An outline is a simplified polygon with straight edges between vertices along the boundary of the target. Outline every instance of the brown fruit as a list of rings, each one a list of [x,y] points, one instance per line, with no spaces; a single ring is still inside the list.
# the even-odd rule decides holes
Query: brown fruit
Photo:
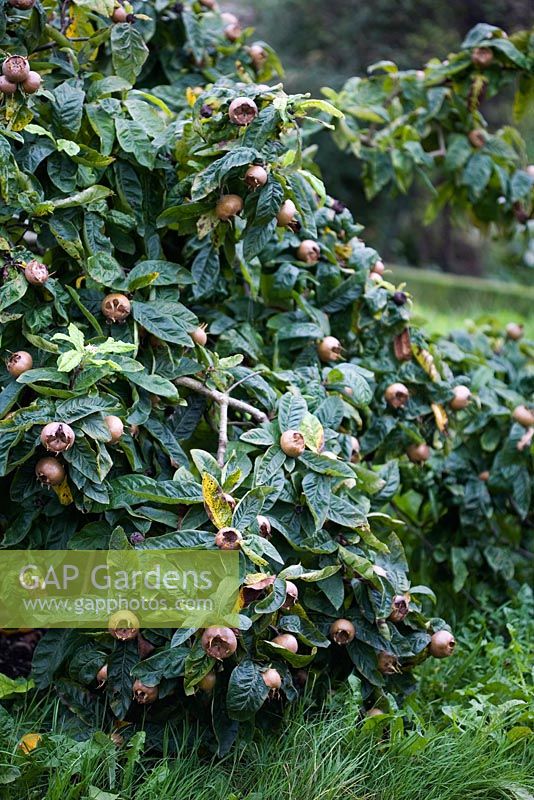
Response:
[[[10,81],[3,75],[0,78],[0,92],[6,95],[13,95],[17,91],[18,85]]]
[[[480,480],[485,482],[489,480],[490,476],[490,472],[487,470],[483,471],[478,476]]]
[[[263,46],[257,43],[254,43],[249,47],[248,52],[252,62],[256,70],[261,69],[267,58],[267,54]]]
[[[103,687],[107,680],[108,676],[108,667],[106,663],[105,665],[100,668],[96,674],[96,678],[99,688]]]
[[[231,656],[237,650],[237,639],[233,630],[226,627],[211,627],[204,630],[201,639],[201,643],[202,647],[207,654],[215,659],[222,660]]]
[[[454,396],[450,403],[451,408],[456,411],[464,409],[468,406],[472,396],[470,390],[465,385],[459,385],[453,388],[453,392]]]
[[[258,116],[258,108],[256,104],[252,99],[245,97],[237,97],[230,104],[228,113],[230,121],[234,124],[240,126],[245,126],[250,124]]]
[[[534,178],[534,164],[531,164],[526,167],[526,171],[529,176],[533,178]]]
[[[342,356],[342,346],[338,339],[332,336],[327,336],[317,345],[317,350],[320,360],[324,363],[326,363],[339,360]]]
[[[35,0],[9,0],[9,4],[10,6],[19,10],[28,10],[32,8],[35,4]]]
[[[379,259],[373,266],[371,271],[379,275],[383,275],[385,270],[385,266],[383,262]]]
[[[329,636],[336,644],[344,646],[349,644],[355,638],[355,628],[352,622],[346,619],[339,619],[331,624],[329,631]]]
[[[297,256],[300,261],[310,265],[314,265],[319,261],[321,253],[320,246],[315,240],[303,240],[301,243],[297,251]]]
[[[243,201],[240,196],[233,194],[223,195],[218,202],[216,208],[215,213],[219,220],[224,221],[228,221],[240,213],[243,208]]]
[[[199,0],[200,4],[206,8],[210,9],[214,9],[216,6],[216,0]]]
[[[264,167],[257,165],[252,165],[247,171],[245,175],[245,182],[253,190],[257,189],[265,185],[268,179],[268,174]]]
[[[476,129],[469,132],[468,137],[469,141],[473,147],[479,149],[485,146],[486,138],[485,132],[481,129]]]
[[[511,322],[506,325],[506,333],[508,338],[515,341],[519,340],[523,337],[524,333],[524,326],[517,323]]]
[[[449,632],[445,630],[441,630],[432,635],[429,647],[429,651],[432,656],[436,658],[445,658],[450,656],[453,654],[456,642],[453,635]]]
[[[271,537],[272,529],[271,523],[268,518],[262,515],[258,515],[256,518],[260,533],[261,536],[268,539]]]
[[[194,343],[200,346],[204,347],[207,343],[207,334],[204,326],[199,326],[193,331],[189,333]]]
[[[409,612],[409,602],[404,595],[397,595],[393,597],[392,604],[392,609],[388,619],[394,623],[402,622]]]
[[[199,683],[198,686],[201,690],[206,693],[211,693],[215,687],[216,681],[216,675],[214,671],[210,671],[205,675]]]
[[[261,673],[263,681],[268,688],[272,691],[276,693],[281,687],[282,683],[282,679],[280,674],[275,668],[270,668]]]
[[[407,451],[408,458],[414,463],[423,463],[427,461],[430,457],[430,449],[427,444],[423,443],[417,444],[413,444],[408,446]]]
[[[31,285],[40,286],[44,285],[49,278],[49,271],[46,265],[35,259],[31,259],[26,265],[24,271],[25,278]]]
[[[219,530],[215,537],[215,543],[218,548],[222,550],[235,550],[239,549],[243,538],[241,534],[237,529],[231,527],[227,527]]]
[[[24,91],[28,94],[32,94],[38,91],[42,84],[42,80],[41,76],[38,72],[34,71],[30,71],[26,79],[22,83],[22,87]]]
[[[148,686],[144,684],[138,678],[133,685],[133,697],[136,702],[143,705],[151,704],[157,700],[159,692],[158,686]]]
[[[223,493],[222,498],[230,507],[232,511],[236,508],[237,502],[236,500],[231,494],[227,493]]]
[[[17,351],[10,356],[6,364],[8,372],[11,376],[16,378],[18,377],[27,371],[32,369],[33,361],[31,354],[26,351]]]
[[[387,387],[385,394],[385,399],[390,406],[397,409],[405,406],[409,399],[409,391],[407,387],[401,383],[394,383]]]
[[[224,30],[225,37],[231,42],[235,42],[240,38],[242,34],[242,30],[239,24],[230,24],[225,27]]]
[[[118,442],[121,438],[124,432],[124,425],[121,419],[114,415],[107,415],[104,419],[109,431],[112,443]]]
[[[384,651],[378,652],[378,668],[381,673],[385,675],[393,675],[399,672],[398,660],[397,657]]]
[[[125,10],[123,6],[119,5],[119,6],[115,8],[110,18],[116,23],[123,23],[127,21],[128,15],[127,11]]]
[[[282,610],[288,610],[292,609],[294,605],[298,602],[299,592],[297,587],[294,583],[290,581],[286,581],[286,596],[283,605],[281,606]]]
[[[471,60],[474,66],[479,68],[484,69],[491,65],[494,57],[493,51],[489,48],[485,47],[475,47],[472,52],[471,56]]]
[[[298,640],[291,634],[285,633],[277,635],[273,640],[272,639],[273,643],[288,650],[293,653],[298,653]]]
[[[295,221],[297,210],[295,205],[293,201],[287,198],[282,205],[277,215],[277,222],[280,227],[286,227]]]
[[[129,611],[120,611],[112,614],[108,621],[108,633],[114,638],[120,641],[128,641],[137,638],[139,631],[139,620],[133,612]]]
[[[16,55],[10,55],[4,61],[2,67],[2,72],[5,77],[9,81],[16,84],[21,83],[27,78],[30,72],[30,65],[28,60],[24,56]]]
[[[75,438],[75,434],[72,428],[65,423],[59,422],[51,422],[43,427],[40,436],[41,443],[49,451],[57,453],[66,451],[74,444]]]
[[[352,436],[351,439],[351,457],[350,459],[353,464],[359,461],[360,451],[360,445],[359,441],[356,437]]]
[[[45,486],[60,486],[65,478],[65,470],[63,466],[56,458],[50,457],[45,457],[38,461],[35,468],[35,473],[40,483]]]
[[[232,13],[228,12],[223,12],[221,15],[221,21],[226,25],[238,25],[239,23],[238,17]]]
[[[138,635],[137,640],[137,645],[139,657],[142,661],[147,658],[155,651],[155,646],[150,642],[140,635]],[[135,535],[136,534],[131,534],[130,542]]]
[[[125,321],[131,312],[131,304],[128,298],[123,293],[110,293],[104,297],[101,306],[102,312],[105,318],[114,323],[120,323]]]
[[[534,426],[534,412],[529,409],[524,405],[518,405],[514,410],[512,416],[514,420],[524,427],[529,428]]]
[[[378,283],[382,281],[383,280],[382,275],[376,272],[372,271],[369,275],[369,279],[373,282]]]
[[[286,455],[292,458],[296,458],[301,456],[305,449],[305,441],[303,436],[299,431],[289,430],[283,433],[280,438],[280,447]]]

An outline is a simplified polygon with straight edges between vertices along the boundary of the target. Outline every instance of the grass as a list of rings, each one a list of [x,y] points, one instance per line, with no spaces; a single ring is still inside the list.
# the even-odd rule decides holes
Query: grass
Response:
[[[533,800],[532,715],[534,691],[530,683],[529,643],[534,627],[532,592],[524,588],[514,604],[493,611],[491,620],[496,632],[489,635],[487,612],[480,610],[463,623],[457,621],[460,654],[444,662],[429,661],[424,665],[422,691],[408,700],[402,712],[393,709],[390,714],[361,721],[359,686],[356,680],[344,692],[334,696],[322,714],[311,714],[304,699],[274,733],[257,731],[252,741],[241,745],[223,759],[213,759],[195,730],[184,729],[181,742],[168,742],[169,757],[143,755],[143,732],[118,749],[103,732],[79,742],[69,734],[68,719],[54,700],[32,696],[14,702],[12,722],[6,727],[0,714],[0,780],[15,779],[0,788],[1,800]],[[40,745],[28,755],[21,755],[16,744],[28,731],[47,731]]]

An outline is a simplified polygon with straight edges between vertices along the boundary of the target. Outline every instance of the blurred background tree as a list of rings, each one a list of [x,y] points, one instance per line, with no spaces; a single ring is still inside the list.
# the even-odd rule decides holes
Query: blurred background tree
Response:
[[[304,91],[319,96],[323,85],[338,89],[353,75],[365,76],[369,65],[385,59],[394,61],[401,69],[419,68],[431,57],[445,58],[449,52],[458,50],[467,30],[482,21],[501,27],[510,33],[530,28],[534,22],[534,5],[528,0],[450,0],[445,3],[428,0],[249,0],[240,3],[226,2],[224,7],[237,13],[243,21],[256,27],[257,38],[268,41],[279,53],[286,68],[285,81],[290,92]],[[496,277],[532,283],[534,274],[534,250],[522,241],[487,241],[474,227],[454,227],[447,213],[442,214],[433,224],[423,228],[421,223],[428,196],[420,186],[414,186],[407,195],[393,197],[383,193],[370,202],[365,198],[357,162],[338,151],[327,133],[322,133],[318,160],[331,192],[348,205],[367,229],[367,239],[391,261],[423,267],[432,267],[449,272]],[[513,91],[487,103],[483,111],[493,128],[511,121]],[[534,161],[534,116],[527,113],[520,128],[530,147],[530,160]]]

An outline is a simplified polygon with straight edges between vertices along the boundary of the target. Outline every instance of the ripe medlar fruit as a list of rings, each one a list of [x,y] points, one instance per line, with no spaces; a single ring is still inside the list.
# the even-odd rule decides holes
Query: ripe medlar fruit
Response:
[[[6,95],[13,95],[17,91],[18,85],[10,81],[3,75],[0,78],[0,92]]]
[[[258,43],[253,43],[248,49],[248,53],[255,69],[259,71],[265,62],[267,58],[267,53],[262,45]]]
[[[331,624],[329,631],[330,638],[339,645],[347,645],[355,638],[355,628],[352,622],[346,619],[339,619]]]
[[[214,671],[210,671],[205,675],[199,683],[198,686],[203,692],[210,693],[212,692],[215,686],[216,682],[216,675]]]
[[[128,641],[137,638],[139,631],[139,620],[133,612],[129,611],[120,611],[113,614],[108,621],[108,633],[114,638],[120,641]]]
[[[414,463],[423,463],[427,461],[430,457],[430,449],[426,443],[414,444],[409,445],[406,452],[410,461]]]
[[[114,415],[109,415],[104,418],[104,421],[109,431],[112,443],[118,442],[121,438],[124,432],[124,425],[121,419]]]
[[[32,8],[35,4],[35,0],[9,0],[9,5],[14,8],[20,10],[28,10]]]
[[[470,131],[468,135],[468,139],[472,146],[478,149],[484,147],[486,141],[486,137],[485,132],[481,129],[475,129]]]
[[[307,264],[312,265],[316,264],[319,261],[321,253],[320,246],[315,240],[303,240],[301,243],[297,251],[297,256],[299,260]]]
[[[112,21],[116,23],[123,23],[127,21],[128,17],[128,13],[123,6],[119,5],[113,11],[111,17]]]
[[[297,587],[294,583],[290,581],[286,581],[286,596],[283,605],[281,606],[282,610],[290,610],[298,602],[299,592]]]
[[[268,518],[262,515],[257,515],[256,519],[259,529],[260,535],[265,538],[270,539],[272,531],[272,527],[270,522]]]
[[[465,409],[468,405],[471,399],[471,392],[466,386],[462,385],[458,385],[453,388],[453,392],[454,396],[450,403],[451,408],[455,411]]]
[[[393,675],[399,672],[398,660],[396,656],[381,650],[378,654],[378,668],[381,673],[385,675]]]
[[[41,432],[40,437],[41,442],[45,448],[49,451],[57,453],[66,451],[74,444],[75,438],[75,434],[73,430],[68,424],[60,422],[51,422],[44,426]]]
[[[123,323],[131,313],[131,304],[129,299],[123,293],[110,293],[104,297],[101,306],[102,313],[107,320],[113,323]]]
[[[292,634],[284,633],[276,636],[272,641],[273,643],[278,645],[288,650],[293,653],[298,653],[298,640]]]
[[[35,474],[40,483],[44,486],[60,486],[65,478],[65,470],[63,466],[56,458],[50,457],[46,457],[39,460],[35,467]]]
[[[519,340],[523,337],[524,333],[524,326],[517,323],[511,322],[506,325],[506,333],[508,338],[515,341]]]
[[[402,622],[409,612],[409,603],[404,595],[395,595],[392,600],[392,609],[388,618],[390,621],[395,623]]]
[[[409,399],[409,391],[407,387],[401,383],[394,383],[387,387],[385,394],[385,399],[390,406],[396,409],[404,407]]]
[[[49,278],[49,271],[46,265],[35,259],[31,259],[26,265],[24,269],[24,274],[27,281],[32,285],[37,286],[41,286],[45,284]]]
[[[5,59],[2,65],[2,72],[6,79],[11,82],[16,84],[21,83],[26,80],[30,72],[30,65],[28,59],[23,56],[17,55],[11,55]]]
[[[277,215],[277,222],[280,227],[286,227],[295,221],[297,209],[293,201],[287,198],[282,205]]]
[[[218,548],[222,550],[238,550],[243,538],[241,533],[236,529],[231,527],[227,527],[219,530],[215,537],[215,543]]]
[[[210,627],[204,630],[201,639],[201,646],[208,655],[216,659],[221,660],[228,658],[237,650],[237,639],[233,630],[226,627]]]
[[[98,688],[102,688],[106,682],[108,677],[108,667],[105,663],[98,671],[96,675],[96,680],[98,684]]]
[[[524,405],[518,405],[514,410],[512,415],[514,420],[524,427],[528,428],[534,426],[534,412],[529,409]]]
[[[136,702],[143,705],[151,704],[157,700],[159,692],[158,686],[147,686],[138,679],[133,683],[133,697]]]
[[[26,79],[22,83],[22,87],[24,91],[28,94],[32,94],[38,91],[42,84],[42,80],[41,76],[38,72],[34,71],[30,71]]]
[[[256,104],[252,99],[245,97],[237,97],[230,104],[228,113],[230,121],[234,124],[240,126],[245,126],[250,124],[258,116],[258,108]]]
[[[445,630],[440,630],[432,635],[429,647],[429,651],[432,656],[436,658],[445,658],[450,656],[453,654],[456,642],[453,635],[449,632]]]
[[[299,431],[289,430],[283,433],[280,438],[280,447],[286,455],[292,458],[296,458],[301,456],[305,449],[305,441],[303,436]]]
[[[31,354],[26,351],[16,351],[10,356],[6,363],[7,369],[10,375],[16,378],[18,377],[27,371],[32,369],[33,361]]]
[[[204,347],[207,343],[207,335],[206,331],[205,326],[199,326],[193,331],[189,333],[194,343],[200,346]]]
[[[217,204],[215,212],[219,220],[224,221],[228,221],[240,213],[243,208],[243,201],[241,197],[235,194],[228,194],[221,197]]]
[[[471,56],[471,60],[473,65],[479,68],[484,69],[490,66],[494,58],[493,52],[490,48],[486,47],[475,47],[472,52]]]
[[[377,260],[374,264],[371,271],[379,275],[383,275],[385,270],[385,266],[384,264],[381,260]]]
[[[275,668],[270,668],[261,673],[262,678],[265,684],[273,693],[277,693],[281,687],[282,683],[282,679],[280,674]]]
[[[327,336],[317,345],[317,350],[320,360],[324,363],[326,363],[339,360],[342,356],[342,347],[340,341],[336,338],[332,336]]]
[[[265,185],[268,179],[268,174],[264,167],[258,165],[254,165],[249,167],[245,175],[245,182],[253,190],[257,189]]]

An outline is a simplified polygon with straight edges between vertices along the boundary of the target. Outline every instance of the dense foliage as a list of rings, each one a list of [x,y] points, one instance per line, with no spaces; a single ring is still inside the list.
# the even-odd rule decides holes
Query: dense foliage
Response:
[[[409,297],[384,279],[378,254],[358,239],[360,228],[341,204],[328,197],[302,140],[310,116],[339,114],[331,105],[266,84],[280,65],[266,44],[245,48],[238,22],[211,10],[212,2],[135,4],[127,19],[110,1],[39,3],[24,13],[7,4],[2,42],[7,54],[29,55],[32,69],[45,79],[36,94],[25,76],[3,100],[0,242],[4,261],[0,299],[2,349],[10,356],[2,379],[0,431],[3,547],[102,549],[239,546],[243,569],[237,651],[232,630],[225,633],[228,658],[212,658],[198,631],[143,630],[138,638],[123,642],[108,633],[47,632],[34,655],[34,677],[39,688],[53,683],[70,708],[94,725],[139,718],[142,704],[132,703],[132,683],[142,681],[136,700],[159,700],[147,711],[150,722],[175,721],[187,710],[212,722],[220,752],[230,747],[240,725],[278,710],[281,696],[295,701],[305,684],[319,697],[354,671],[361,679],[366,707],[411,688],[410,668],[430,654],[445,656],[450,638],[443,621],[422,615],[425,586],[411,586],[401,540],[407,527],[396,511],[416,490],[430,504],[436,528],[452,494],[460,509],[473,508],[469,481],[441,480],[447,457],[477,476],[491,456],[465,455],[498,420],[499,439],[487,433],[488,454],[516,435],[510,415],[527,387],[518,371],[527,346],[510,344],[508,368],[484,345],[457,341],[432,355],[421,331],[409,328]],[[527,445],[521,465],[493,464],[491,481],[475,483],[496,543],[508,530],[497,516],[504,502],[506,522],[527,516],[529,495],[507,492],[527,472]],[[446,408],[464,383],[476,391],[483,413],[476,418],[478,399],[461,412],[457,433],[448,433]],[[459,530],[458,548],[473,530]],[[495,374],[502,385],[497,406]]]
[[[371,198],[385,188],[392,187],[405,194],[417,177],[431,190],[431,200],[424,219],[429,223],[447,206],[462,221],[466,216],[482,229],[493,225],[502,235],[513,236],[518,225],[527,246],[534,184],[534,167],[528,167],[527,147],[518,129],[508,124],[491,134],[480,107],[512,85],[515,90],[514,110],[517,121],[527,112],[532,95],[534,59],[534,38],[526,31],[509,37],[501,29],[481,22],[467,34],[459,53],[450,54],[445,60],[431,59],[424,70],[399,71],[393,62],[381,61],[370,68],[371,77],[350,79],[339,93],[324,90],[328,97],[346,114],[338,123],[335,138],[340,146],[351,150],[363,163],[363,180],[367,196]]]

